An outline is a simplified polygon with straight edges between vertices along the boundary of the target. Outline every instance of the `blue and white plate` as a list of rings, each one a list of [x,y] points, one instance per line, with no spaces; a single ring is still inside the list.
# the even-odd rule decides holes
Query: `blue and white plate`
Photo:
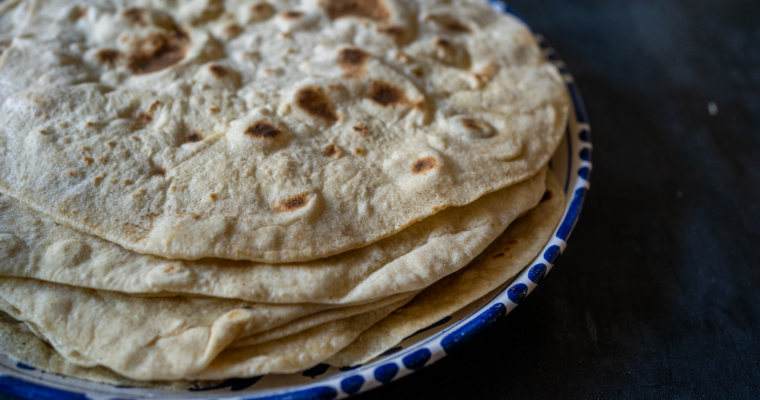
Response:
[[[589,127],[582,100],[572,77],[559,57],[540,34],[534,34],[546,55],[559,69],[567,84],[573,107],[564,138],[550,164],[566,194],[565,211],[562,220],[551,239],[537,258],[513,281],[500,287],[461,310],[406,339],[382,355],[362,366],[348,370],[321,364],[299,374],[275,375],[246,379],[231,379],[216,387],[202,390],[178,391],[116,387],[63,377],[36,370],[11,358],[0,355],[0,391],[24,398],[57,400],[176,399],[220,399],[231,400],[280,399],[327,400],[347,397],[391,382],[437,361],[457,349],[516,307],[537,285],[551,269],[566,246],[566,242],[576,223],[589,187],[591,148]],[[491,0],[494,9],[521,18],[499,0]]]

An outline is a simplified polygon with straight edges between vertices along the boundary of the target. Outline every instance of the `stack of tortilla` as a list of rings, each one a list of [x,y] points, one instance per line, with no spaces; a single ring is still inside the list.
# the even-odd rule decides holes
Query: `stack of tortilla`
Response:
[[[182,385],[186,383],[299,371],[321,363],[345,367],[367,362],[414,332],[458,310],[514,277],[537,255],[560,220],[564,195],[546,166],[558,146],[568,117],[569,103],[560,74],[544,57],[529,30],[515,18],[497,13],[480,0],[148,0],[6,1],[0,8],[0,351],[51,372],[109,383]]]

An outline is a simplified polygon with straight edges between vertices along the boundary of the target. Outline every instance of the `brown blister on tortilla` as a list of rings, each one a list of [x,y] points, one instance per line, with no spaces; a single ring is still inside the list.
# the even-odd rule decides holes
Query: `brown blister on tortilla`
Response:
[[[409,101],[404,90],[384,81],[373,81],[372,88],[369,97],[373,102],[385,107],[407,104]]]
[[[113,66],[117,64],[122,58],[122,54],[120,51],[113,49],[100,49],[95,55],[97,62],[104,65]]]
[[[153,117],[149,113],[141,112],[137,114],[136,114],[134,118],[136,122],[142,125],[148,125],[153,122]]]
[[[308,192],[305,191],[295,195],[287,198],[275,204],[273,201],[272,205],[272,209],[277,213],[281,213],[292,212],[298,209],[305,207],[309,201],[308,196]]]
[[[473,74],[476,80],[482,84],[490,82],[496,75],[498,71],[498,64],[494,62],[489,62],[481,71]]]
[[[303,18],[304,14],[303,12],[295,10],[287,10],[289,11],[285,11],[280,14],[283,19],[290,20],[298,20],[302,18]]]
[[[362,123],[352,126],[352,130],[358,134],[363,137],[369,135],[369,129],[365,124]]]
[[[156,177],[165,177],[167,173],[167,172],[166,168],[161,167],[157,167],[154,171],[153,176]]]
[[[385,25],[377,28],[377,32],[384,35],[392,37],[395,40],[400,40],[405,35],[406,31],[404,27],[397,25]]]
[[[228,76],[229,75],[229,71],[223,66],[217,64],[213,64],[208,67],[208,68],[212,75],[218,79],[222,79]]]
[[[332,105],[322,89],[323,88],[311,86],[300,89],[296,94],[296,102],[297,106],[309,114],[332,124],[338,121],[338,116]]]
[[[252,5],[250,10],[252,16],[254,20],[259,21],[265,20],[271,17],[274,13],[274,9],[267,1],[261,1],[257,3]]]
[[[122,16],[130,21],[135,27],[141,28],[147,26],[146,15],[146,9],[138,7],[129,7],[122,12]]]
[[[343,77],[347,79],[359,79],[366,71],[365,66],[368,60],[369,56],[367,53],[360,49],[355,47],[348,47],[339,51],[336,61],[339,66],[345,71]]]
[[[240,35],[243,31],[243,29],[240,25],[236,24],[233,23],[226,26],[223,30],[224,35],[228,39],[233,39]]]
[[[328,15],[332,20],[347,17],[356,18],[362,18],[377,21],[386,21],[390,16],[390,10],[383,0],[328,0],[325,9]]]
[[[273,139],[282,132],[275,126],[271,123],[265,120],[259,120],[254,123],[245,129],[244,134],[254,138],[261,139]]]
[[[438,169],[440,166],[437,159],[432,156],[426,156],[418,159],[413,163],[411,168],[411,172],[416,175],[420,175],[425,174],[432,170]]]
[[[472,29],[468,26],[460,21],[449,15],[440,14],[438,15],[429,15],[424,19],[427,21],[432,21],[441,27],[449,31],[456,33],[472,33]]]
[[[187,143],[194,143],[202,141],[204,139],[203,135],[198,132],[192,132],[187,138]]]
[[[325,148],[324,153],[327,156],[331,158],[338,158],[343,154],[342,149],[338,146],[334,144],[330,144]]]
[[[137,40],[134,45],[127,61],[127,68],[135,75],[147,74],[159,71],[173,66],[184,60],[189,42],[189,37],[183,32],[176,30],[163,33],[156,33],[150,34],[143,38]]]

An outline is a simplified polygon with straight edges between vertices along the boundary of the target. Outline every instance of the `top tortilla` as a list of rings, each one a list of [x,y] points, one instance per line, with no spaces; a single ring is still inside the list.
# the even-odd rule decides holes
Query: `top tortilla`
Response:
[[[12,29],[16,36],[0,57],[0,190],[62,223],[142,253],[189,260],[208,257],[274,262],[308,261],[373,243],[447,207],[469,204],[483,195],[532,177],[549,160],[560,140],[569,109],[563,82],[556,68],[546,61],[528,29],[513,17],[496,13],[487,5],[474,0],[444,1],[349,0],[252,2],[127,2],[129,7],[91,0],[78,3],[41,1],[21,9],[10,7],[5,11],[25,15],[26,24]]]

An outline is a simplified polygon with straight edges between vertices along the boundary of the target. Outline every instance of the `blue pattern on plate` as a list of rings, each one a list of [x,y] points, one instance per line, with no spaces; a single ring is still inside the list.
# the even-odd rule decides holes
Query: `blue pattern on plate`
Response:
[[[528,290],[528,286],[522,283],[518,283],[508,289],[507,293],[508,297],[513,303],[518,304],[526,297]]]
[[[500,317],[506,315],[507,311],[505,305],[501,303],[497,303],[470,321],[460,328],[445,336],[441,342],[441,345],[446,353],[449,354],[471,339],[481,331],[489,327]]]
[[[48,387],[29,382],[9,376],[0,376],[0,392],[24,398],[38,400],[89,400],[84,394],[69,392]]]
[[[358,392],[361,388],[365,381],[365,379],[360,375],[356,375],[345,379],[341,381],[341,387],[344,392],[350,395]]]
[[[587,147],[585,148],[583,148],[580,152],[580,158],[585,161],[590,161],[591,155],[591,149]]]
[[[415,370],[424,367],[426,363],[430,360],[432,354],[429,349],[424,348],[419,350],[403,358],[402,361],[405,367],[411,370]]]
[[[17,362],[16,365],[18,368],[32,371],[36,370],[36,368],[28,365],[21,362]]]
[[[321,386],[319,387],[302,390],[265,397],[253,397],[247,399],[249,400],[322,400],[331,400],[337,397],[338,393],[333,387]]]
[[[533,282],[537,284],[542,280],[546,273],[547,268],[545,264],[535,264],[529,271],[528,274],[528,278]]]
[[[551,245],[544,253],[544,257],[546,261],[548,261],[551,265],[555,264],[557,258],[561,252],[561,251],[560,247],[556,245]]]
[[[557,231],[556,236],[558,238],[566,241],[570,234],[579,216],[579,214],[586,196],[587,188],[581,187],[575,191],[573,199],[565,218]]]
[[[588,167],[583,167],[578,171],[578,175],[585,180],[588,180],[589,174],[590,171]]]
[[[580,98],[580,94],[575,84],[571,82],[567,84],[568,90],[571,96],[573,102],[575,106],[575,113],[576,119],[578,123],[587,123],[585,107],[582,102]]]
[[[579,139],[584,142],[590,142],[590,140],[591,140],[589,131],[585,129],[584,129],[580,131],[579,135]]]
[[[396,375],[400,368],[394,363],[390,363],[379,367],[374,371],[374,375],[377,380],[382,383],[387,383],[391,381]]]

